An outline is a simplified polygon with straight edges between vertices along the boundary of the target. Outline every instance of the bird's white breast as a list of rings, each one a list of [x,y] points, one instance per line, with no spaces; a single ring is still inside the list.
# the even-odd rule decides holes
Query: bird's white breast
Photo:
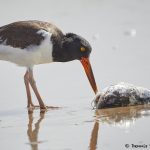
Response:
[[[44,39],[40,44],[41,45],[31,45],[26,48],[23,49],[19,48],[15,48],[9,45],[6,45],[6,39],[0,46],[0,60],[3,60],[11,62],[16,64],[20,66],[23,66],[30,67],[38,64],[49,63],[53,61],[52,54],[52,50],[53,46],[51,40],[51,33],[47,32],[44,30],[40,30],[36,33],[39,34],[43,34],[41,35],[45,38]]]

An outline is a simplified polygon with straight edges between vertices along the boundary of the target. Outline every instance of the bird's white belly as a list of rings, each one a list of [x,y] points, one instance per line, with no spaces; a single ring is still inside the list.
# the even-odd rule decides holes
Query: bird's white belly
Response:
[[[0,60],[3,60],[11,62],[16,64],[20,66],[23,66],[30,67],[38,64],[49,63],[53,61],[52,54],[52,42],[50,40],[50,35],[46,35],[48,36],[42,41],[40,45],[36,46],[37,45],[32,45],[24,49],[18,48],[14,48],[8,45],[2,44],[0,46]]]

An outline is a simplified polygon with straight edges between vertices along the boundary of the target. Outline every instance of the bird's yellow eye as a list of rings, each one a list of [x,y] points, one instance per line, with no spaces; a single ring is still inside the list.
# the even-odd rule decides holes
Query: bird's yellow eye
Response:
[[[80,47],[80,49],[83,53],[86,49],[85,47]]]

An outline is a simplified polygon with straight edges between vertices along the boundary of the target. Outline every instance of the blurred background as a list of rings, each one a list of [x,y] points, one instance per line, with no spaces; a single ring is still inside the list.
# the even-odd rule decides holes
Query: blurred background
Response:
[[[93,50],[91,54],[91,62],[99,90],[107,86],[123,81],[150,88],[150,83],[149,79],[150,73],[150,68],[149,66],[150,62],[149,58],[150,50],[150,32],[149,28],[150,24],[150,8],[149,10],[150,2],[147,0],[77,0],[76,1],[66,0],[58,1],[60,0],[25,0],[15,0],[11,1],[5,0],[0,0],[0,26],[16,21],[23,20],[41,20],[55,23],[64,33],[71,32],[81,35],[91,43]],[[76,101],[80,98],[87,98],[87,105],[90,103],[94,95],[82,67],[78,61],[73,61],[68,63],[57,63],[35,66],[34,68],[35,78],[40,91],[47,104],[62,105],[62,106],[74,103],[80,103]],[[26,69],[7,62],[0,61],[0,90],[1,92],[0,97],[1,109],[5,108],[9,105],[12,107],[26,106],[26,96],[23,78]]]

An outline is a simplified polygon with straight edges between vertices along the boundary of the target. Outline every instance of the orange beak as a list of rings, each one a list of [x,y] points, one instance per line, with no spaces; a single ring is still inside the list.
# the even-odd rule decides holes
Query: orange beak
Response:
[[[92,88],[96,95],[97,91],[98,93],[97,87],[93,73],[92,68],[90,63],[89,58],[86,58],[82,57],[80,61],[82,64],[84,68],[84,69],[89,81]]]

